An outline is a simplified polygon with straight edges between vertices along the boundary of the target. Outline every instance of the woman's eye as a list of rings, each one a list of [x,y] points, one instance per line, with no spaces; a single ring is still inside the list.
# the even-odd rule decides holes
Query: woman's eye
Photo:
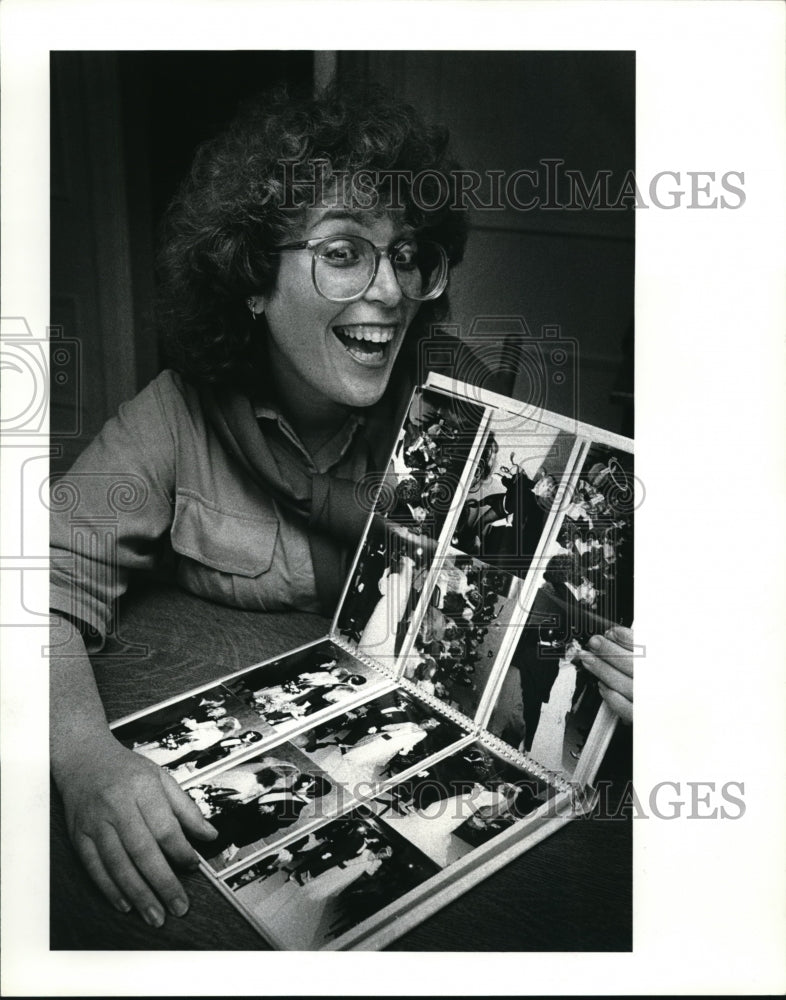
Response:
[[[393,262],[396,267],[409,270],[415,268],[418,262],[418,252],[417,244],[413,243],[404,243],[398,245],[394,250],[392,256]]]
[[[336,240],[321,248],[318,255],[327,263],[336,266],[344,266],[358,263],[361,257],[360,252],[356,244],[348,240]]]

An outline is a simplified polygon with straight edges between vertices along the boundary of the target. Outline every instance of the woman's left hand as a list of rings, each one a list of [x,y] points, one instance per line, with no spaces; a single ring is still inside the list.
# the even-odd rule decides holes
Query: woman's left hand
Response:
[[[620,717],[627,724],[632,723],[633,707],[633,631],[625,626],[614,626],[601,635],[594,635],[580,655],[583,665],[598,678],[600,693],[606,702]]]

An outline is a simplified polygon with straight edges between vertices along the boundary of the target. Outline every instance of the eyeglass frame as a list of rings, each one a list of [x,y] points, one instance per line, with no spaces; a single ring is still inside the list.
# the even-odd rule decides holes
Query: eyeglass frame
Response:
[[[442,245],[432,240],[423,241],[439,249],[443,271],[440,281],[432,292],[422,298],[413,298],[405,292],[398,278],[395,265],[391,259],[391,251],[397,246],[413,239],[418,242],[416,237],[400,237],[392,241],[386,246],[378,246],[365,237],[354,234],[341,233],[272,247],[271,252],[299,251],[307,249],[312,252],[311,272],[312,284],[319,295],[329,301],[340,303],[350,303],[358,300],[366,294],[377,278],[380,260],[383,256],[389,260],[401,294],[410,301],[423,302],[436,300],[445,291],[448,282],[450,265],[447,253]],[[315,273],[317,256],[316,249],[323,244],[340,239],[360,240],[372,248],[374,255],[374,267],[368,282],[361,292],[346,298],[332,298],[321,291],[316,281]]]

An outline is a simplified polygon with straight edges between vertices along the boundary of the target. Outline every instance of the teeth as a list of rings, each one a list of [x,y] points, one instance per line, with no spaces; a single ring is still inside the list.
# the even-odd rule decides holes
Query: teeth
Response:
[[[352,327],[336,327],[336,332],[348,338],[360,341],[364,341],[376,343],[389,343],[393,338],[393,329],[388,327],[384,328],[372,326],[354,326]]]

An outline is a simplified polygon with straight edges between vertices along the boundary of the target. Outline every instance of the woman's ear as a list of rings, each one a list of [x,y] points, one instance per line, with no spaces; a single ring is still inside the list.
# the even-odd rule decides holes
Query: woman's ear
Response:
[[[264,312],[265,304],[265,299],[261,296],[251,296],[247,298],[246,303],[254,320]]]

